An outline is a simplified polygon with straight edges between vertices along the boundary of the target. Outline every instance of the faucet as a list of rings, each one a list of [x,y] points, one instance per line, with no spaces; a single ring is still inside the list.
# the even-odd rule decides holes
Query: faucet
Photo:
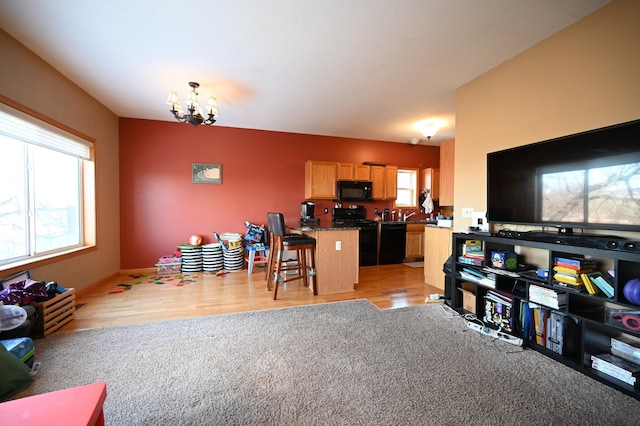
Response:
[[[416,214],[416,212],[413,212],[409,213],[404,213],[403,216],[403,221],[405,221],[410,217]]]

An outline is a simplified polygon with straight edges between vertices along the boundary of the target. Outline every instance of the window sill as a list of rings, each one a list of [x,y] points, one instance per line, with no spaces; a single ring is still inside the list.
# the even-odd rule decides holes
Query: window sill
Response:
[[[35,268],[67,259],[93,251],[98,248],[94,245],[87,246],[84,246],[35,258],[26,259],[19,261],[0,265],[0,273],[8,275],[12,275],[15,273],[31,268]]]

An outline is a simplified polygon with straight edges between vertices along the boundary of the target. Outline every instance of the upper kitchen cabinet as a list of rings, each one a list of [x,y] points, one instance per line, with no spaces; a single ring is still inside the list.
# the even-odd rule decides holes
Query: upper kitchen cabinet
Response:
[[[454,139],[441,143],[440,148],[440,185],[439,204],[442,206],[454,206],[454,169],[455,141]]]
[[[372,165],[371,168],[372,194],[372,198],[375,200],[395,200],[397,197],[397,166],[388,166]]]
[[[337,168],[338,166],[338,180],[348,180],[367,181],[371,181],[371,171],[369,165],[353,163],[345,163],[339,162]]]
[[[371,172],[370,167],[369,165],[361,164],[355,164],[355,180],[370,181],[371,181]]]
[[[395,200],[397,197],[397,178],[398,166],[385,166],[385,200]]]
[[[305,197],[308,199],[330,199],[332,200],[336,198],[336,183],[338,176],[338,162],[316,161],[310,161],[305,162]]]
[[[440,194],[440,170],[436,168],[429,168],[421,170],[421,177],[422,187],[430,191],[430,194],[433,201],[439,200]]]
[[[373,165],[371,166],[372,194],[372,198],[375,200],[380,200],[384,199],[384,193],[385,179],[386,175],[384,166]]]
[[[355,180],[355,163],[345,163],[339,162],[337,164],[338,180]]]

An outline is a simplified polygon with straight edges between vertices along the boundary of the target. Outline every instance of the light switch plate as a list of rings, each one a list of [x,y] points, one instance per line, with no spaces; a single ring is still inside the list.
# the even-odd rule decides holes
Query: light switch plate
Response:
[[[340,251],[341,249],[341,241],[336,241],[336,251]]]

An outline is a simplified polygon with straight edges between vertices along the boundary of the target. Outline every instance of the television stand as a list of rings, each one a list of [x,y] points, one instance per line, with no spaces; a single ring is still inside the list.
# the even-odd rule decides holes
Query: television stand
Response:
[[[579,372],[640,400],[640,386],[636,387],[625,375],[612,375],[605,364],[591,362],[603,354],[616,352],[622,344],[628,353],[640,353],[640,331],[635,322],[640,321],[639,306],[631,302],[624,293],[629,283],[640,277],[640,242],[621,240],[619,236],[592,236],[525,233],[509,236],[454,232],[452,236],[452,265],[446,272],[444,296],[448,306],[462,315],[473,314],[480,321],[468,321],[466,327],[482,334],[541,353]],[[535,263],[533,267],[550,272],[544,278],[524,272],[493,273],[492,252],[518,252],[518,264]],[[576,266],[571,269],[588,271],[594,279],[603,278],[599,287],[582,285],[583,276],[573,282],[555,271],[556,263],[567,264]],[[502,309],[494,309],[495,294],[503,295]],[[464,256],[472,245],[477,253],[473,258]],[[618,319],[626,315],[628,319],[626,323]],[[476,249],[481,241],[481,250]],[[640,361],[640,354],[634,360]]]

